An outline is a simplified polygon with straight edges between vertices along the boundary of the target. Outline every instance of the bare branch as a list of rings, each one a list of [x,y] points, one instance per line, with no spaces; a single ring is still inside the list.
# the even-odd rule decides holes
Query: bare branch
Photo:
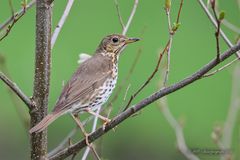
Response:
[[[199,158],[195,155],[192,152],[187,146],[185,140],[183,130],[181,125],[172,114],[169,108],[167,100],[167,97],[164,97],[157,101],[157,105],[159,109],[160,109],[163,114],[165,118],[168,122],[175,132],[176,137],[177,141],[177,145],[178,149],[187,159],[192,160],[199,160]],[[159,80],[158,87],[159,88],[160,88],[162,84],[162,80]],[[165,71],[163,70],[161,72],[162,74],[160,75],[163,75]]]
[[[240,94],[239,80],[240,78],[240,65],[236,65],[236,66],[233,72],[232,85],[232,91],[231,102],[227,117],[224,126],[223,130],[221,143],[224,148],[222,149],[227,150],[229,150],[231,147],[233,132],[234,127],[237,121],[237,118],[239,114],[240,108],[240,98],[239,100]],[[227,157],[232,156],[227,153],[226,155],[222,155],[221,159],[227,159]]]
[[[204,75],[203,77],[208,77],[213,75],[223,70],[231,65],[235,62],[239,60],[238,58],[235,59],[225,65],[214,71],[210,73]]]
[[[230,22],[226,19],[223,19],[222,22],[223,26],[224,25],[229,29],[234,32],[238,34],[240,34],[240,28],[239,28]],[[218,5],[219,7],[218,2],[219,1],[216,1],[215,8],[216,13],[219,14],[220,13],[218,9]]]
[[[12,17],[14,17],[14,10],[12,2],[12,0],[8,0],[11,11]]]
[[[12,91],[25,103],[29,109],[30,110],[32,110],[34,106],[34,105],[30,99],[26,96],[16,84],[17,83],[12,82],[8,77],[1,72],[0,73],[0,78],[8,87],[9,85],[9,89],[10,87]]]
[[[18,16],[13,16],[13,21],[8,27],[6,30],[5,34],[3,34],[3,35],[0,39],[1,42],[5,37],[7,37],[13,27],[17,22],[25,13],[25,11],[23,13],[24,14],[22,14]],[[23,9],[24,11],[25,9],[25,8],[24,6]]]
[[[131,96],[125,108],[124,107],[124,111],[128,108],[135,97],[142,91],[153,78],[157,72],[159,68],[162,58],[163,54],[168,50],[169,44],[170,41],[168,41],[163,51],[161,52],[160,53],[158,61],[155,68],[151,74],[142,86]]]
[[[92,128],[92,132],[94,132],[95,131],[97,126],[98,118],[99,117],[95,116]],[[90,149],[91,148],[87,147],[83,155],[82,160],[86,160],[89,153]],[[99,114],[101,110],[101,108],[100,106],[97,110],[96,114],[100,115]]]
[[[138,0],[135,0],[134,3],[134,5],[130,15],[127,22],[126,26],[125,26],[123,31],[122,32],[123,36],[124,34],[125,36],[131,23],[136,11],[138,4]]]
[[[169,43],[167,51],[167,67],[166,72],[164,78],[164,85],[165,87],[167,83],[170,70],[170,61],[171,57],[170,59],[171,54],[170,56],[171,51],[173,36],[174,33],[173,33],[171,25],[170,8],[171,10],[170,6],[168,6],[169,8],[166,7],[165,9],[167,17],[168,22],[169,38]]]
[[[7,25],[7,28],[5,32],[5,34],[2,34],[4,35],[0,38],[0,42],[1,41],[5,38],[7,37],[11,30],[20,18],[26,13],[27,7],[27,5],[29,9],[31,7],[29,3],[29,5],[25,4],[22,5],[22,11],[21,9],[20,14],[17,13],[13,15],[13,16],[2,25],[0,27],[0,31],[6,27]]]
[[[168,122],[172,128],[175,132],[176,137],[177,141],[177,144],[178,148],[183,155],[189,160],[199,160],[199,158],[191,152],[191,151],[187,146],[185,140],[183,131],[182,127],[174,117],[169,109],[167,102],[167,101],[166,97],[163,97],[162,99],[158,101],[158,106],[162,112],[165,118]]]
[[[217,58],[219,59],[220,53],[220,47],[219,38],[220,30],[221,22],[220,18],[218,18],[215,7],[216,3],[215,5],[215,1],[211,2],[211,5],[212,3],[211,7],[213,11],[214,17],[217,24],[215,35],[216,41]]]
[[[119,5],[117,0],[114,0],[117,11],[118,16],[122,29],[123,31],[125,27],[125,26],[120,12]]]
[[[176,19],[176,24],[179,24],[180,20],[180,15],[182,10],[183,4],[183,0],[181,0],[180,5],[178,12],[177,21]]]
[[[36,37],[35,60],[35,74],[34,81],[33,96],[33,100],[36,105],[36,109],[30,112],[31,119],[30,126],[31,128],[41,121],[47,114],[48,102],[49,91],[50,81],[51,56],[51,36],[52,14],[52,9],[50,4],[45,0],[37,0],[36,5]],[[47,147],[47,133],[45,129],[44,131],[37,133],[33,133],[30,135],[31,151],[31,159],[34,160],[46,159]]]
[[[65,148],[65,147],[69,142],[70,139],[75,135],[77,130],[79,129],[77,125],[63,140],[59,143],[57,147],[56,146],[53,150],[48,153],[48,157],[50,157],[57,153],[58,152]],[[87,119],[82,122],[83,126],[84,126],[89,122],[92,120],[93,120],[94,116],[92,115],[87,118]],[[102,112],[102,109],[101,110]]]
[[[215,27],[217,28],[217,23],[214,18],[211,14],[206,6],[202,0],[198,0],[199,3],[204,11],[207,15],[210,20]],[[234,46],[233,45],[229,39],[227,37],[224,32],[220,29],[219,31],[221,36],[226,43],[230,48]],[[240,59],[240,52],[238,52],[240,51],[236,52],[236,56]]]
[[[29,4],[27,4],[24,11],[24,8],[23,8],[14,14],[15,16],[25,14],[23,13],[27,11],[32,7],[33,7],[36,2],[36,0],[32,0]],[[5,28],[11,23],[12,23],[12,22],[14,19],[14,17],[12,16],[2,24],[0,26],[0,31],[1,31]]]
[[[165,87],[167,84],[168,79],[170,70],[171,51],[173,39],[173,37],[178,29],[180,24],[180,17],[182,9],[183,4],[183,0],[181,0],[180,5],[178,12],[176,23],[172,27],[171,20],[170,12],[171,10],[171,1],[170,4],[166,4],[165,9],[167,17],[168,22],[169,38],[169,46],[167,52],[167,69],[164,77],[164,81],[163,83]]]
[[[51,40],[51,48],[52,50],[54,46],[58,36],[67,18],[69,14],[71,9],[74,2],[74,0],[68,0],[68,2],[66,6],[63,14],[59,22],[58,23],[57,27],[56,28],[53,33]]]
[[[69,139],[71,139],[75,134],[78,129],[78,127],[75,127],[62,141],[58,146],[48,153],[48,157],[50,157],[57,153],[58,152],[62,150],[69,141]]]
[[[224,53],[220,55],[220,61],[214,59],[200,69],[198,71],[187,77],[181,81],[168,87],[164,88],[157,92],[144,99],[137,104],[129,108],[114,118],[113,118],[111,122],[106,125],[105,129],[102,127],[96,130],[96,131],[89,135],[89,141],[90,143],[94,141],[122,122],[137,112],[141,110],[145,107],[159,99],[180,89],[200,79],[205,74],[216,66],[220,63],[228,58],[238,51],[240,50],[240,43],[238,43],[238,44],[224,52]],[[65,149],[49,158],[49,160],[53,160],[62,159],[67,157],[79,151],[83,148],[86,147],[86,141],[84,138],[82,141],[78,142],[72,146]]]
[[[235,33],[240,34],[240,28],[239,28],[227,20],[225,18],[222,22],[222,25],[223,23],[226,27],[234,32],[237,32]]]

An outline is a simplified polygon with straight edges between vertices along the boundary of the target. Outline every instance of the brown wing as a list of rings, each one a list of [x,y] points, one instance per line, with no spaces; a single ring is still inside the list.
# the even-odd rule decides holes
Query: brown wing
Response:
[[[95,90],[101,86],[109,76],[111,76],[112,71],[111,70],[110,60],[108,58],[101,55],[96,55],[81,64],[78,69],[73,75],[71,79],[68,82],[63,89],[61,94],[53,110],[54,112],[58,112],[63,110],[67,110],[73,104],[79,101],[84,101],[84,99],[93,94]]]

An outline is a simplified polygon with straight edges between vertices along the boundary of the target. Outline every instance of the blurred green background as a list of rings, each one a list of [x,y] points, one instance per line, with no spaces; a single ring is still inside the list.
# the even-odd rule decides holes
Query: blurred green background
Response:
[[[51,83],[49,103],[50,112],[61,91],[63,81],[68,80],[77,67],[78,53],[93,53],[102,38],[106,35],[113,33],[121,33],[121,28],[113,0],[98,1],[88,0],[76,0],[52,52],[52,60]],[[189,148],[218,149],[211,136],[214,126],[223,126],[230,104],[233,66],[229,68],[209,78],[203,79],[179,91],[168,96],[169,106],[175,118],[183,123],[186,142]],[[181,160],[185,159],[176,147],[176,140],[174,132],[155,103],[147,107],[138,115],[125,121],[117,127],[115,132],[111,131],[101,139],[101,156],[105,159],[117,160],[146,159],[157,160],[161,159],[170,160]],[[156,65],[158,54],[167,42],[168,38],[167,20],[164,9],[164,0],[140,1],[135,15],[127,35],[142,38],[140,42],[127,47],[120,59],[118,85],[125,78],[137,53],[138,48],[142,47],[142,53],[138,63],[128,83],[124,86],[124,90],[115,103],[111,117],[115,116],[121,107],[127,102],[123,100],[125,91],[129,83],[131,86],[127,95],[127,99],[137,90],[150,74]],[[189,75],[214,58],[216,51],[214,32],[215,30],[203,11],[197,1],[185,0],[180,20],[181,24],[179,30],[174,37],[171,55],[171,62],[170,75],[168,84],[175,83]],[[35,10],[33,6],[14,27],[8,37],[0,42],[0,53],[5,59],[5,67],[1,63],[1,71],[6,72],[6,67],[12,80],[17,83],[28,96],[32,96],[34,71],[35,29]],[[7,87],[1,81],[0,86],[0,159],[8,160],[17,159],[29,159],[29,138],[18,113],[28,116],[26,107],[21,101],[10,96]],[[60,118],[48,128],[49,150],[55,147],[71,130],[75,125],[71,117],[67,115]],[[227,19],[235,25],[240,26],[240,15],[236,0],[219,0],[220,9],[225,10]],[[162,74],[158,72],[155,78],[132,103],[136,103],[157,90],[157,83],[163,79]],[[53,30],[61,16],[67,1],[55,1],[53,8]],[[119,0],[120,9],[125,23],[130,14],[134,0]],[[0,25],[11,15],[7,0],[1,0],[0,5]],[[233,148],[235,159],[239,158],[240,149],[239,144],[240,135],[239,131],[240,127],[238,124],[234,130],[234,142]],[[172,0],[172,23],[176,20],[180,0]],[[200,159],[213,160],[218,159],[220,155],[209,155],[199,154]],[[236,34],[232,33],[228,28],[222,27],[232,41],[236,38]],[[13,0],[14,10],[20,9],[20,1]],[[221,39],[221,52],[228,48]],[[79,140],[81,135],[79,131],[73,141]],[[162,63],[160,71],[166,64],[166,59]],[[237,123],[239,124],[240,120],[238,116]],[[77,159],[82,156],[80,152]],[[93,158],[90,153],[89,159]],[[81,115],[85,117],[89,115]]]

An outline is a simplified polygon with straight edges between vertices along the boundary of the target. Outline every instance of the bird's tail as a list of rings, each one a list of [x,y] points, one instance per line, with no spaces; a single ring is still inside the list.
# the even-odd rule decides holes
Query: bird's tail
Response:
[[[60,116],[62,115],[62,112],[54,113],[54,112],[47,115],[47,116],[42,119],[42,121],[41,121],[36,125],[29,130],[29,133],[32,134],[34,132],[40,132],[42,131],[47,127]]]

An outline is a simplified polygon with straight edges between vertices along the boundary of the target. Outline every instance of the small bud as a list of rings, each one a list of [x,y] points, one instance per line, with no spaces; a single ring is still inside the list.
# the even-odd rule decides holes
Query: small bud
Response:
[[[225,15],[225,12],[223,11],[222,10],[219,14],[219,19],[220,21],[224,19]]]
[[[27,5],[27,0],[23,0],[22,2],[21,0],[21,5],[24,9]]]
[[[177,31],[177,30],[181,24],[182,23],[173,23],[172,31],[174,32]]]
[[[169,10],[171,7],[171,0],[165,0],[165,9]]]
[[[215,0],[210,0],[211,7],[214,9],[215,7]]]

